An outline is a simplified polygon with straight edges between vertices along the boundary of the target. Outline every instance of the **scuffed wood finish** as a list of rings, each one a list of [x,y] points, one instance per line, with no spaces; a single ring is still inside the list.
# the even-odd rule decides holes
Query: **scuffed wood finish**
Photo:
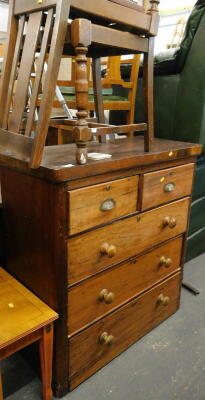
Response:
[[[70,389],[74,388],[104,365],[110,361],[137,340],[143,336],[160,323],[176,311],[179,305],[179,300],[181,280],[181,274],[179,273],[141,296],[132,301],[112,314],[104,318],[83,332],[70,339],[69,344],[70,351],[69,356],[70,362],[69,366],[70,382]],[[100,343],[99,339],[103,332],[105,332],[114,337],[114,343],[110,346]],[[166,306],[160,303],[158,299],[160,294],[169,297],[170,303]]]
[[[171,168],[145,174],[143,180],[142,206],[142,210],[143,210],[160,205],[160,204],[172,201],[176,199],[190,195],[192,191],[193,179],[195,165],[193,163],[187,165]],[[172,191],[167,191],[170,189]],[[170,185],[170,188],[167,186]]]
[[[21,154],[20,150],[21,139],[27,139],[25,143],[29,143],[29,150],[32,146],[32,139],[23,137],[22,135],[15,135],[16,140],[18,139],[19,143],[17,152],[15,145],[11,146],[12,136],[8,139],[6,139],[6,132],[0,134],[0,164],[37,177],[53,182],[58,182],[73,181],[79,178],[84,178],[91,179],[95,176],[98,177],[102,174],[111,174],[115,172],[119,174],[123,171],[133,168],[140,172],[144,168],[151,170],[157,167],[160,169],[166,168],[167,164],[182,162],[186,163],[191,158],[195,162],[196,156],[200,154],[202,149],[201,145],[197,144],[159,139],[155,138],[152,143],[151,151],[148,153],[144,153],[144,138],[140,136],[131,138],[129,140],[111,141],[109,143],[97,145],[89,142],[88,152],[99,152],[111,154],[112,156],[109,160],[97,161],[89,160],[83,168],[76,163],[76,147],[74,144],[45,147],[43,159],[40,168],[33,172],[29,167],[29,159],[27,154]],[[10,142],[9,146],[10,150],[8,153],[7,140]]]
[[[100,271],[112,264],[115,264],[150,248],[151,247],[185,232],[187,229],[187,220],[190,201],[189,197],[154,210],[139,214],[88,233],[82,234],[76,237],[68,239],[68,257],[69,261],[68,280],[69,284],[76,282]],[[110,246],[114,246],[116,250],[114,255],[110,258],[107,254],[101,253],[101,248],[105,242]],[[172,228],[163,225],[164,219],[168,216],[176,219],[176,226]]]
[[[69,234],[72,235],[90,228],[110,221],[119,217],[133,213],[137,211],[138,183],[139,177],[137,176],[132,177],[109,182],[104,184],[97,185],[68,192],[69,204]],[[103,203],[107,200],[112,200],[114,208],[103,212],[102,207]]]
[[[180,268],[181,264],[182,236],[157,248],[140,257],[136,257],[123,264],[105,272],[99,276],[70,289],[68,296],[68,332],[70,335],[88,325],[93,321],[108,313],[131,298],[148,289]],[[107,289],[109,296],[106,303],[106,297],[103,301],[99,297],[103,289]]]

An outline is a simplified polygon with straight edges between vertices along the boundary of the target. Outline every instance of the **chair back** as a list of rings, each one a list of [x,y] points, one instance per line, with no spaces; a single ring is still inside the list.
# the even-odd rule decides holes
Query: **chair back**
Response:
[[[28,160],[32,168],[38,168],[40,164],[47,134],[50,115],[60,63],[64,41],[67,30],[67,22],[70,8],[68,0],[10,0],[10,5],[8,31],[8,38],[5,50],[1,81],[0,86],[0,146],[3,147],[5,142],[11,151],[13,150],[18,151],[19,157]],[[33,69],[36,52],[40,53],[39,54],[36,72],[30,96],[28,94],[29,83]],[[39,120],[35,122],[35,113],[39,92],[41,87],[43,87],[43,97],[39,111]],[[29,111],[27,115],[25,126],[21,125],[26,106],[28,106]],[[42,86],[42,81],[45,59],[47,60],[47,71],[44,75],[44,82]]]

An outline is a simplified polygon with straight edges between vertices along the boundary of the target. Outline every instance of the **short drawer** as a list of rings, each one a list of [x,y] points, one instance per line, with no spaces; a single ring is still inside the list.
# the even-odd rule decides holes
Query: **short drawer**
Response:
[[[182,236],[169,242],[155,249],[140,257],[136,257],[118,266],[111,270],[104,271],[100,276],[91,279],[71,289],[68,295],[68,325],[69,329],[68,333],[71,334],[87,325],[97,318],[101,317],[115,308],[124,302],[153,286],[157,283],[164,279],[180,267],[181,261]]]
[[[194,163],[189,164],[173,168],[166,169],[158,171],[145,174],[143,180],[142,205],[142,210],[148,209],[158,205],[172,201],[191,194],[192,190],[192,186],[194,171]]]
[[[69,379],[71,390],[79,384],[118,355],[136,341],[176,311],[179,304],[181,281],[181,274],[178,273],[167,280],[144,294],[133,300],[118,310],[99,321],[81,333],[74,336],[69,340]]]
[[[123,216],[133,213],[137,211],[138,185],[139,176],[135,176],[127,178],[96,185],[68,192],[69,202],[69,236],[86,230],[95,226],[100,225]]]
[[[187,221],[190,199],[186,198],[161,207],[133,216],[87,233],[68,239],[68,280],[69,284],[79,281],[100,271],[112,265],[129,258],[151,248],[156,245],[183,233],[187,230]]]

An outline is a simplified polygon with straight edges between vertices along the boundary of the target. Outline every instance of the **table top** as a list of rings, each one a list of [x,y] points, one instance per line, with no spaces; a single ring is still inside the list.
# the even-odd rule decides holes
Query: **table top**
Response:
[[[47,325],[58,318],[58,314],[56,313],[9,274],[0,267],[0,344],[0,349],[1,349]]]

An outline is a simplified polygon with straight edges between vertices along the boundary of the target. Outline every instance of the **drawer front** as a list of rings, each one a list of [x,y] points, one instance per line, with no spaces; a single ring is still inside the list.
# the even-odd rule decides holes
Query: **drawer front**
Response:
[[[192,186],[194,170],[194,163],[185,165],[145,174],[143,181],[142,206],[142,210],[148,209],[158,205],[178,199],[182,197],[190,195],[192,191]]]
[[[84,231],[95,226],[103,224],[110,221],[137,211],[138,183],[139,177],[137,176],[126,178],[101,184],[68,192],[69,200],[69,236],[79,232]]]
[[[189,208],[190,199],[186,198],[167,205],[126,219],[78,236],[73,238],[68,239],[68,258],[69,262],[68,275],[68,280],[69,284],[79,281],[100,271],[113,264],[117,263],[142,252],[154,246],[183,233],[187,230],[187,219]],[[172,222],[176,221],[176,226],[165,225],[165,217],[167,222],[167,216]]]
[[[131,260],[113,269],[105,272],[96,278],[91,279],[71,289],[68,295],[68,325],[69,329],[68,333],[72,334],[76,331],[84,327],[96,319],[111,311],[111,310],[159,282],[167,276],[175,271],[180,267],[181,259],[182,237],[170,241],[166,244],[159,247],[142,256]]]
[[[179,301],[181,282],[181,274],[178,273],[161,284],[130,302],[126,305],[93,325],[81,333],[71,338],[69,342],[69,377],[71,390],[119,354],[129,346],[156,326],[176,311],[179,305]]]

